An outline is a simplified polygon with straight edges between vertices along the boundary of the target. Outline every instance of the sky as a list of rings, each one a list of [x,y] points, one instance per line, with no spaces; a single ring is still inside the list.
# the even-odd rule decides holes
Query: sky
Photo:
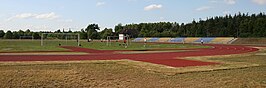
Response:
[[[76,31],[86,27],[90,24],[94,23],[99,24],[101,29],[108,28],[114,28],[114,26],[120,23],[124,25],[133,23],[154,22],[167,22],[188,23],[195,19],[195,20],[202,19],[206,19],[207,17],[220,16],[224,16],[227,14],[234,14],[239,12],[243,13],[256,14],[266,11],[266,0],[0,0],[0,29],[5,31],[10,30],[12,31],[25,30],[29,29],[33,31],[55,31],[61,29]]]

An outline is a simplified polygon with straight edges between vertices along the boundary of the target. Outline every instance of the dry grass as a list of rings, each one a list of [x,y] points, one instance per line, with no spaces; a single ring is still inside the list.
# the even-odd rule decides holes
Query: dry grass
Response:
[[[232,43],[235,44],[242,44],[255,45],[265,45],[266,43],[266,38],[238,38],[237,40]]]
[[[257,53],[266,53],[266,50],[262,50],[256,53],[251,53],[244,55],[221,56],[188,58],[187,59],[201,60],[208,61],[217,61],[225,64],[208,66],[190,67],[176,68],[153,64],[141,62],[127,60],[107,61],[83,61],[61,62],[10,62],[0,63],[0,87],[68,87],[135,87],[194,87],[212,87],[239,88],[243,87],[258,88],[266,87],[266,59],[264,55],[257,55]],[[224,69],[214,70],[216,68],[221,68],[224,67]]]

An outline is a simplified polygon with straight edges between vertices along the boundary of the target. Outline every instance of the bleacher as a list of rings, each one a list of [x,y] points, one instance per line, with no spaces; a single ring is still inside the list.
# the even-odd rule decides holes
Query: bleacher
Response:
[[[219,37],[215,38],[215,39],[211,41],[211,43],[220,44],[226,44],[231,43],[229,42],[235,39],[234,37]]]
[[[170,41],[171,38],[159,38],[158,42],[166,42]]]
[[[229,44],[230,42],[231,41],[235,39],[232,37],[179,37],[177,38],[146,38],[147,40],[147,42],[166,42],[181,43],[200,43],[201,41],[202,39],[204,43],[219,44]],[[136,39],[132,40],[134,42],[144,42],[144,38],[134,38]]]
[[[150,38],[146,40],[148,41],[146,42],[158,42],[159,38]]]
[[[131,41],[135,42],[143,42],[144,40],[144,38],[135,38],[135,39]]]
[[[204,43],[208,43],[215,39],[215,37],[205,37],[201,38],[193,42],[200,43],[202,39]]]
[[[168,41],[170,42],[180,42],[178,43],[184,42],[184,39],[186,38],[173,38]]]
[[[201,39],[198,37],[188,37],[184,39],[185,41],[185,43],[195,43],[196,40]]]

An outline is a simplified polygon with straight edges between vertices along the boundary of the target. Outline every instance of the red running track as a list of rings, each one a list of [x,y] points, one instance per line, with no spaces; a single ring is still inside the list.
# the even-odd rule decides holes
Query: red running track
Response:
[[[205,56],[222,55],[235,54],[239,54],[257,51],[259,49],[250,47],[237,45],[220,45],[210,44],[207,46],[211,46],[214,48],[204,49],[196,49],[192,51],[176,52],[169,52],[155,53],[135,54],[120,54],[116,52],[128,52],[126,51],[103,50],[97,50],[84,48],[67,46],[63,47],[64,48],[70,49],[70,51],[75,52],[85,52],[90,54],[84,55],[0,55],[0,60],[1,62],[8,61],[63,61],[84,60],[115,60],[128,59],[138,61],[148,62],[151,63],[165,65],[175,67],[197,66],[210,65],[214,64],[218,64],[219,63],[211,62],[207,62],[197,61],[187,60],[181,59],[185,57],[200,56]]]

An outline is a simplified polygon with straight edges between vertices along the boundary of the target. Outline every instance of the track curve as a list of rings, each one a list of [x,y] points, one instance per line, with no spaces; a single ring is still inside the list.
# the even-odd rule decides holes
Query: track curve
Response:
[[[77,47],[65,46],[62,48],[66,48],[73,52],[85,52],[90,54],[84,55],[0,55],[0,62],[13,61],[64,61],[83,60],[115,60],[128,59],[138,61],[148,62],[151,63],[165,65],[175,67],[197,66],[210,65],[214,64],[218,64],[219,63],[211,62],[207,62],[197,61],[187,60],[181,59],[185,57],[202,56],[207,56],[222,55],[235,54],[239,54],[251,52],[258,51],[259,49],[251,47],[239,45],[229,45],[211,44],[207,44],[207,46],[211,46],[214,48],[204,49],[194,49],[193,51],[175,52],[169,52],[155,53],[135,54],[120,54],[116,52],[128,52],[126,51],[105,50],[98,50],[83,48]]]

